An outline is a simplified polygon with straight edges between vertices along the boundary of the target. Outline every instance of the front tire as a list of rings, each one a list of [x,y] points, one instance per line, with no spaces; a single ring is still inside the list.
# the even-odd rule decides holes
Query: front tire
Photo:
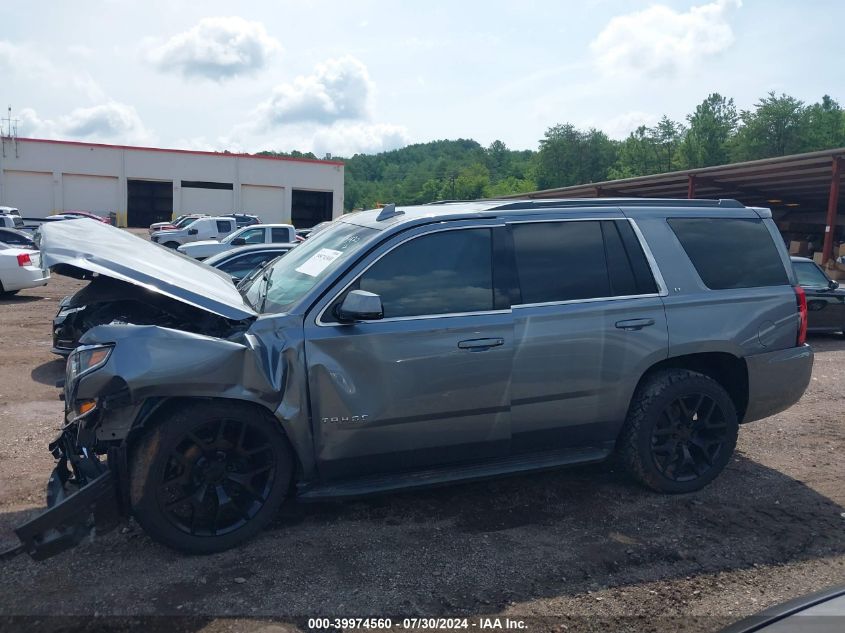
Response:
[[[656,491],[668,493],[686,493],[699,490],[712,481],[727,465],[735,448],[738,434],[738,416],[731,398],[720,384],[708,376],[688,370],[673,369],[656,372],[641,384],[632,400],[627,419],[619,439],[618,448],[623,461],[629,471],[639,482]]]
[[[272,520],[290,488],[293,466],[292,451],[277,421],[268,414],[235,402],[203,401],[185,406],[171,413],[143,438],[132,454],[130,492],[133,514],[141,526],[156,540],[172,548],[191,554],[205,554],[229,549],[253,537]]]
[[[175,250],[181,245],[180,243],[173,241],[169,241],[162,244],[166,247]]]

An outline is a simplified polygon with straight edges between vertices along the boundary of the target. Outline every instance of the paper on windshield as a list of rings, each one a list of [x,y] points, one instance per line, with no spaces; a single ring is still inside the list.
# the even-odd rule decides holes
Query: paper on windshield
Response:
[[[329,266],[334,261],[344,253],[340,251],[326,248],[322,248],[316,253],[302,264],[294,270],[313,277],[317,276]]]

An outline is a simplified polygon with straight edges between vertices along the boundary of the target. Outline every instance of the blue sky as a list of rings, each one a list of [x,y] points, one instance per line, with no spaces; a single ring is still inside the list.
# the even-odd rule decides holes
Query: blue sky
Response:
[[[785,92],[810,102],[827,93],[845,102],[845,86],[840,39],[845,17],[845,3],[835,1],[737,0],[659,1],[583,0],[579,2],[503,1],[337,1],[206,2],[102,0],[73,2],[5,2],[0,9],[0,94],[12,105],[21,135],[200,149],[247,151],[299,149],[338,155],[391,149],[409,143],[444,138],[473,138],[485,145],[499,138],[513,148],[535,148],[547,127],[564,122],[597,127],[620,139],[640,123],[653,123],[663,113],[680,120],[713,90],[732,97],[744,109],[769,91]]]

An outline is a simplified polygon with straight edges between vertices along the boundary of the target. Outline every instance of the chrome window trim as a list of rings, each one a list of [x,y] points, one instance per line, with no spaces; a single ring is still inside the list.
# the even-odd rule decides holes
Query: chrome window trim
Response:
[[[517,220],[508,224],[523,223],[554,222],[587,221],[627,221],[631,226],[642,249],[658,289],[658,293],[648,293],[629,295],[608,296],[545,302],[513,304],[512,308],[535,307],[584,303],[642,298],[652,298],[668,296],[668,291],[655,259],[638,225],[632,218],[622,217],[594,217],[582,218],[570,218],[534,220]]]
[[[547,302],[514,304],[510,309],[470,312],[392,317],[376,320],[360,321],[356,323],[374,323],[484,315],[512,313],[514,308],[538,307],[636,299],[641,298],[655,298],[668,296],[667,287],[652,252],[635,220],[627,217],[572,217],[570,218],[559,218],[506,220],[499,223],[457,227],[445,227],[411,236],[399,242],[376,258],[328,301],[316,318],[315,323],[318,327],[332,327],[350,325],[343,323],[327,323],[323,321],[324,314],[335,301],[371,267],[383,257],[405,243],[420,237],[444,231],[500,227],[512,224],[586,221],[627,221],[631,226],[642,249],[658,289],[658,293],[597,297]]]
[[[442,232],[485,228],[489,229],[506,226],[502,221],[494,224],[481,223],[472,225],[455,227],[443,227],[409,236],[394,245],[379,255],[342,288],[339,292],[335,293],[332,297],[320,311],[315,321],[317,327],[327,327],[348,326],[350,323],[328,323],[323,321],[323,316],[328,309],[341,295],[373,266],[385,256],[404,244],[418,238]],[[355,323],[378,323],[424,319],[445,318],[461,316],[510,313],[511,309],[484,311],[418,315],[399,317],[392,317],[375,320],[358,321]],[[492,247],[492,235],[491,237],[491,249]]]
[[[631,225],[645,255],[653,276],[658,287],[658,291],[657,296],[663,297],[668,296],[668,288],[663,277],[655,258],[636,221],[632,218],[625,218]]]
[[[662,296],[657,293],[647,293],[649,294],[626,295],[598,297],[582,299],[577,299],[557,301],[533,303],[515,304],[511,309],[534,307],[539,307],[564,305],[590,303],[647,298],[656,298]]]

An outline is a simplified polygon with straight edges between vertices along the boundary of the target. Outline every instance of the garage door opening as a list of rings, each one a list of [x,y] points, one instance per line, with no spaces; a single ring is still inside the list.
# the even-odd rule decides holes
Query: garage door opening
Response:
[[[293,189],[292,194],[292,224],[297,228],[310,228],[322,222],[332,220],[333,192],[307,191]]]
[[[152,223],[172,220],[173,211],[173,182],[165,181],[128,180],[127,226],[138,228],[147,227]]]

